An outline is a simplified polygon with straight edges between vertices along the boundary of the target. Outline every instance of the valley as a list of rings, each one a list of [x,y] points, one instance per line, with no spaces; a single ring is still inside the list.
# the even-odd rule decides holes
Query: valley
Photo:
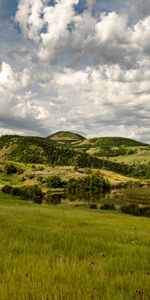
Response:
[[[67,132],[61,132],[46,138],[14,136],[0,136],[0,254],[0,295],[2,300],[37,300],[41,299],[45,300],[62,299],[69,300],[100,299],[104,300],[139,299],[149,300],[150,296],[149,284],[150,274],[150,228],[149,224],[150,210],[150,166],[149,159],[150,145],[123,138],[104,138],[86,139]]]

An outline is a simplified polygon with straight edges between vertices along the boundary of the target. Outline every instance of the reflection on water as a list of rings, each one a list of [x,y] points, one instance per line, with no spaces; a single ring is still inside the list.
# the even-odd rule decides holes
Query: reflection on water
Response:
[[[93,193],[81,193],[75,194],[69,193],[63,192],[65,193],[53,193],[49,194],[47,201],[47,203],[52,204],[58,205],[59,204],[64,200],[64,201],[66,200],[70,202],[79,201],[85,204],[92,203],[104,203],[104,201],[106,201],[109,196],[109,194],[103,195],[105,194]]]
[[[126,202],[139,204],[150,205],[150,187],[133,187],[131,188],[126,188],[118,190],[116,190],[112,191],[112,195],[116,200],[121,201],[119,200]]]
[[[139,204],[150,205],[150,188],[144,188],[140,187],[142,188],[130,188],[114,190],[106,194],[92,193],[86,192],[88,193],[81,193],[75,194],[63,192],[59,193],[50,193],[47,200],[47,203],[56,205],[61,203],[62,201],[65,202],[65,200],[70,202],[74,202],[77,201],[85,204],[93,203],[102,204],[106,203],[118,205],[118,206],[123,205],[130,203],[135,203]]]

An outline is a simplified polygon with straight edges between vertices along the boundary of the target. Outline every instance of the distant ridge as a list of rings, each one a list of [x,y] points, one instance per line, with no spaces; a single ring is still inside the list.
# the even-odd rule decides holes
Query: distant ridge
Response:
[[[149,144],[137,141],[132,139],[121,137],[94,137],[96,138],[92,138],[88,139],[88,142],[95,147],[118,147],[123,146],[127,147],[144,146],[149,146]]]
[[[73,132],[67,131],[59,131],[55,133],[48,136],[48,139],[53,140],[55,141],[64,143],[67,142],[73,143],[74,142],[83,142],[81,141],[86,140],[84,139],[86,138],[81,135]]]

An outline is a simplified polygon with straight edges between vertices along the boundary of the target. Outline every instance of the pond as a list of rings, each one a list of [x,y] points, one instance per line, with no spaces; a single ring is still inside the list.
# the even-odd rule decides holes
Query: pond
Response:
[[[130,203],[133,202],[131,203],[146,205],[150,205],[150,187],[132,187],[127,188],[124,188],[116,190],[113,190],[111,194],[112,194],[115,199],[116,197],[116,200],[122,199],[122,201],[126,201]]]
[[[115,205],[122,205],[130,203],[145,205],[146,205],[150,206],[150,187],[128,187],[130,188],[115,189],[105,195],[96,193],[81,193],[75,194],[67,193],[63,192],[57,193],[54,192],[49,194],[47,201],[47,203],[52,204],[59,204],[63,203],[64,204],[69,202],[73,204],[74,203],[79,203],[82,205],[86,205],[92,203],[102,204],[107,203],[112,203]]]

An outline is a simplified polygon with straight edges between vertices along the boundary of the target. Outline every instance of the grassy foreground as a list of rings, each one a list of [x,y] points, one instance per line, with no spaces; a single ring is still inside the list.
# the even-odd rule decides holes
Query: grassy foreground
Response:
[[[43,206],[31,204],[0,194],[0,300],[55,300],[59,299],[70,300],[86,300],[90,299],[107,300],[113,300],[150,299],[150,220],[146,218],[135,217],[122,214],[115,212],[94,211],[84,208],[78,208]]]

